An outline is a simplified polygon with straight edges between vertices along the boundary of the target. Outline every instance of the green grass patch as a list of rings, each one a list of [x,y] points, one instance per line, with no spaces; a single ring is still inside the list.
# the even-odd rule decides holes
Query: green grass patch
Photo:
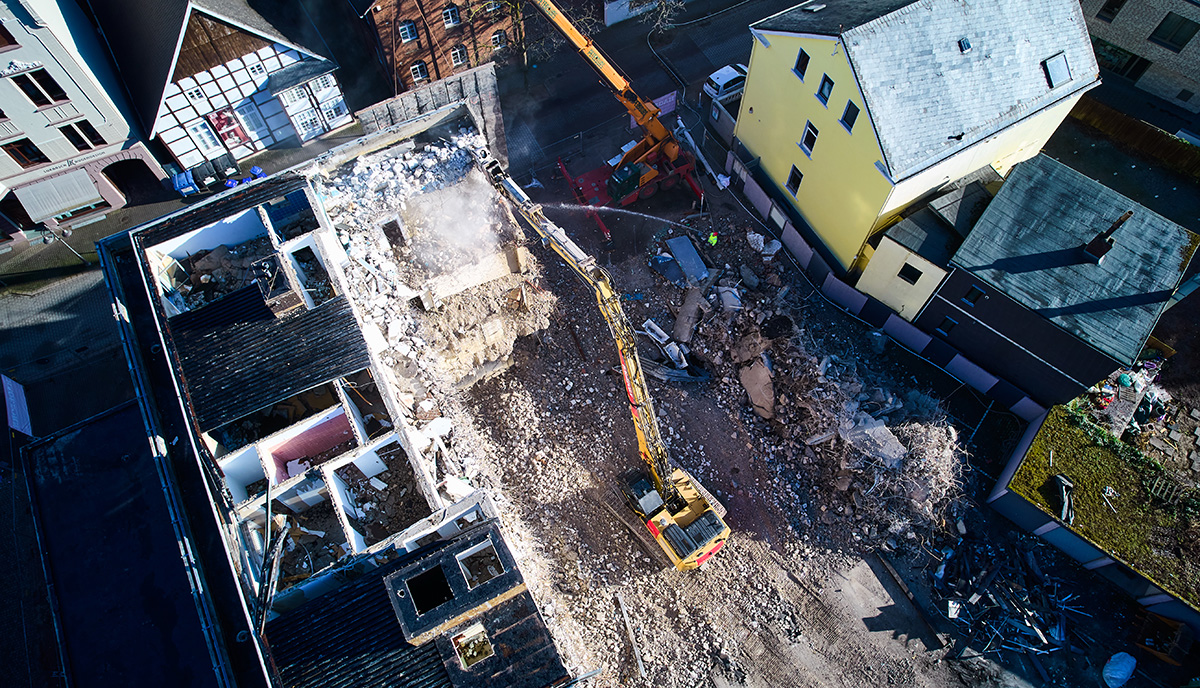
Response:
[[[1197,527],[1189,505],[1171,507],[1151,498],[1145,487],[1162,469],[1136,449],[1120,441],[1090,421],[1083,412],[1072,407],[1058,406],[1052,408],[1008,487],[1055,517],[1060,513],[1060,501],[1054,476],[1062,472],[1074,482],[1075,522],[1069,528],[1143,575],[1196,606],[1200,606],[1200,566],[1195,555]],[[1117,511],[1111,510],[1102,497],[1106,485],[1111,487],[1121,496],[1110,499]],[[1050,450],[1053,450],[1054,465],[1050,466]]]

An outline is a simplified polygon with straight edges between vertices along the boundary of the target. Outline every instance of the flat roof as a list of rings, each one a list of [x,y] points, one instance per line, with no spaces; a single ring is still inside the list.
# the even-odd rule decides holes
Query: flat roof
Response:
[[[218,684],[174,531],[138,406],[131,401],[26,447],[23,453],[39,533],[62,629],[70,683],[77,686],[214,686]]]
[[[886,236],[931,262],[941,267],[946,267],[955,250],[960,244],[962,240],[940,216],[929,208],[923,208],[885,231]]]

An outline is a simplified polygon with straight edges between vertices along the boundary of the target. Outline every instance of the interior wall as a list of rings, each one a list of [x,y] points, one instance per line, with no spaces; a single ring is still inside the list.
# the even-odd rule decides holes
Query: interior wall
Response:
[[[211,250],[220,245],[237,245],[266,234],[267,230],[255,208],[250,208],[208,226],[163,242],[146,250],[168,255],[181,261],[190,255],[202,250]]]
[[[218,462],[225,475],[226,483],[236,503],[244,502],[249,496],[246,486],[266,476],[263,465],[254,445],[249,445],[241,450],[226,456]]]
[[[336,415],[311,427],[298,435],[287,440],[271,449],[270,454],[280,475],[287,475],[287,464],[292,461],[313,457],[355,437],[344,409],[340,409]]]

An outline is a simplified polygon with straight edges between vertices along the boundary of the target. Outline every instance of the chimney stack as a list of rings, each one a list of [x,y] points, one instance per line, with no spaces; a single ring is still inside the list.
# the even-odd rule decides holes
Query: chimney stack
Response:
[[[1106,230],[1095,236],[1089,243],[1082,247],[1085,258],[1092,263],[1100,264],[1103,258],[1114,245],[1113,235],[1117,229],[1133,215],[1133,210],[1126,212],[1120,217]]]

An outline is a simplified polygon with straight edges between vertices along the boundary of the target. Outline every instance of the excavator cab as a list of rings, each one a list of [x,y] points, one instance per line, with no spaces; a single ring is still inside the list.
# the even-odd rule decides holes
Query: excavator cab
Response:
[[[610,197],[615,201],[619,202],[629,196],[638,192],[643,172],[640,165],[636,163],[628,163],[614,170],[607,182],[607,186]]]
[[[633,511],[639,515],[659,545],[678,570],[696,569],[723,547],[731,532],[720,515],[694,486],[690,477],[681,469],[676,468],[671,475],[671,482],[679,496],[673,503],[665,502],[662,495],[648,478],[640,476],[626,484],[625,494]]]

